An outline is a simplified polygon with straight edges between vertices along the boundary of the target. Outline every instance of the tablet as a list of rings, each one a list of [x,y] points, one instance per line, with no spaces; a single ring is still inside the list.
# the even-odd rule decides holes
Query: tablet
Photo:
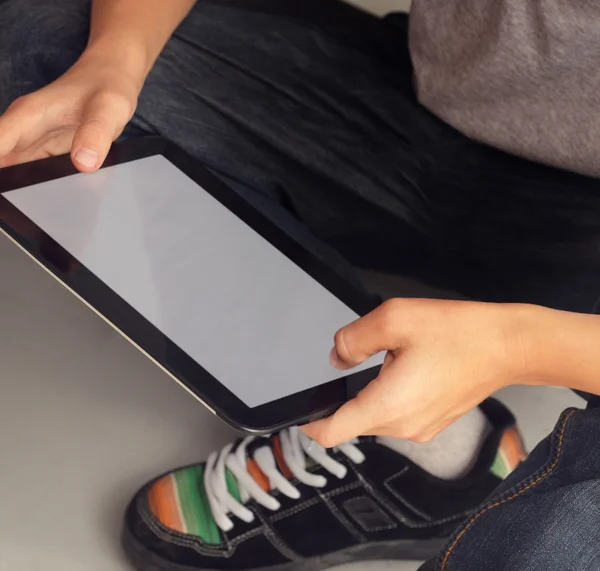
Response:
[[[330,366],[329,355],[335,331],[372,309],[372,302],[180,149],[160,138],[130,140],[114,145],[103,168],[93,174],[78,174],[67,155],[0,170],[0,227],[5,234],[214,413],[238,429],[254,433],[265,433],[328,415],[353,396],[377,375],[382,359],[378,357],[350,372],[341,372]]]

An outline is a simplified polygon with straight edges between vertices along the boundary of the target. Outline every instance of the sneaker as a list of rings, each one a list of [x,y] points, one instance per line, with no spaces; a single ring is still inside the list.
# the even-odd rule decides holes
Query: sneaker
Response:
[[[400,454],[371,437],[357,439],[328,451],[310,440],[296,428],[284,430],[269,437],[248,437],[210,455],[207,462],[178,469],[147,484],[134,498],[127,511],[122,544],[137,571],[222,571],[229,570],[314,571],[353,561],[401,559],[424,560],[434,555],[461,520],[474,510],[525,457],[522,440],[511,413],[497,401],[491,399],[481,406],[493,427],[472,470],[460,480],[446,481],[432,476]]]

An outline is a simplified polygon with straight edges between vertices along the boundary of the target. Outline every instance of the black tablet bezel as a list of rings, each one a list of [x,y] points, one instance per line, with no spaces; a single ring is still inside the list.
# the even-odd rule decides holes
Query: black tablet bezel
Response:
[[[378,366],[254,408],[250,408],[163,334],[153,325],[16,208],[3,194],[10,191],[78,173],[68,156],[60,156],[0,170],[0,228],[64,284],[140,349],[161,366],[217,415],[237,429],[255,433],[267,433],[289,425],[302,423],[330,414],[355,394],[377,375]],[[114,144],[103,168],[160,154],[168,160],[358,314],[363,315],[374,308],[372,300],[349,284],[262,214],[181,149],[161,138],[141,138]]]

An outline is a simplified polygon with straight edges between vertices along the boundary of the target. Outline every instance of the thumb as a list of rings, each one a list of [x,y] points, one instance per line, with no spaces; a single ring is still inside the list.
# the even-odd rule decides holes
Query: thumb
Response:
[[[335,335],[334,348],[331,353],[331,359],[332,365],[339,369],[347,369],[357,366],[380,352],[398,350],[406,340],[406,335],[402,323],[402,300],[392,300],[384,303],[364,317],[339,330]]]
[[[122,131],[128,119],[124,121],[118,119],[119,114],[108,105],[92,102],[87,108],[80,126],[74,136],[71,151],[71,156],[74,164],[82,172],[93,172],[100,168],[104,162],[112,144]]]

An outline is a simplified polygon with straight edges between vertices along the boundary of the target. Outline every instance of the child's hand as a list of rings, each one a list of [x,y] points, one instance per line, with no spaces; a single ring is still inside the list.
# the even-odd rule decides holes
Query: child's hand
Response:
[[[66,73],[55,82],[14,102],[0,118],[0,167],[21,163],[70,152],[75,166],[83,172],[93,172],[101,166],[114,140],[119,136],[134,113],[141,85],[116,65],[86,54]]]
[[[338,368],[345,369],[358,365],[381,351],[387,351],[386,359],[378,378],[373,381],[354,399],[342,407],[332,416],[304,427],[306,433],[322,445],[331,447],[360,435],[392,436],[417,441],[427,441],[503,386],[532,380],[535,373],[529,370],[528,336],[537,329],[536,308],[532,306],[490,304],[468,302],[410,299],[398,299],[387,302],[370,314],[339,331],[336,336],[331,362]]]

